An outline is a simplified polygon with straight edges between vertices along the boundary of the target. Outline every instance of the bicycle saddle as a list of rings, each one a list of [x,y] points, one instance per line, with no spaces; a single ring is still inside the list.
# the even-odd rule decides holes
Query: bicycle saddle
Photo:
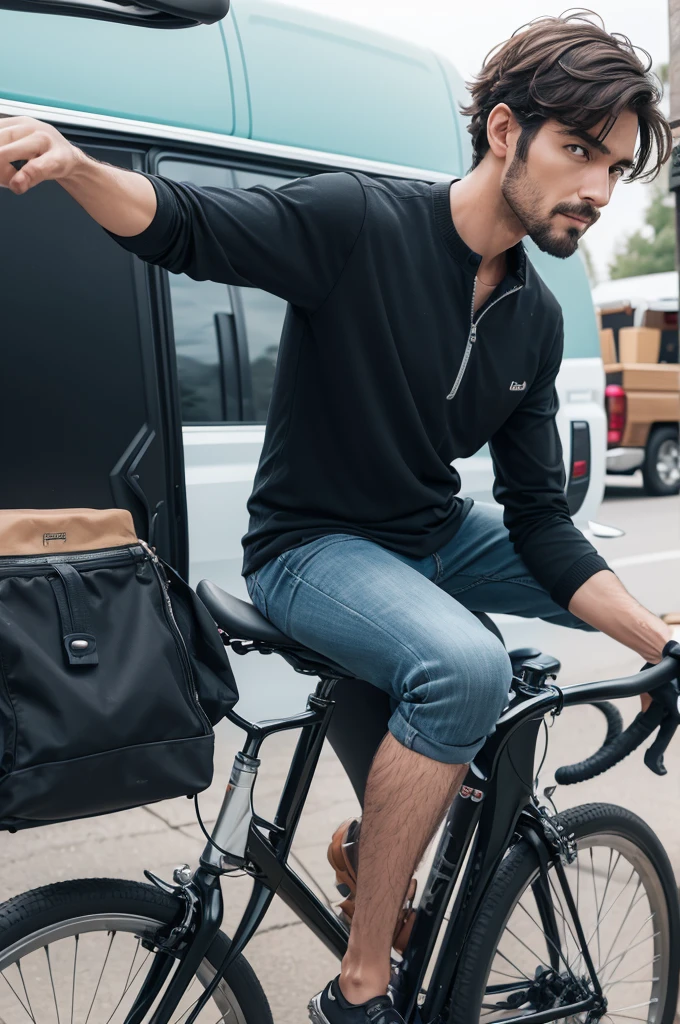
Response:
[[[208,610],[219,628],[223,630],[230,639],[258,641],[273,647],[298,647],[295,641],[279,631],[250,603],[242,600],[226,592],[210,581],[204,580],[197,585],[196,593]]]

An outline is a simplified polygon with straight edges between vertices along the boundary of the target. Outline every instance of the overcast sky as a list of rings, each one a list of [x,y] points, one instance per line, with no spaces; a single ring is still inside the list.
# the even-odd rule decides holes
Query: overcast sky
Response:
[[[553,0],[520,0],[519,4],[504,0],[341,0],[292,0],[296,5],[363,24],[427,45],[449,56],[465,79],[477,73],[488,50],[508,38],[517,27],[536,17],[561,14],[570,5]],[[607,31],[624,33],[637,45],[649,50],[655,65],[668,62],[668,27],[667,0],[599,0],[588,7],[602,16]],[[626,235],[641,225],[649,194],[645,186],[618,184],[609,206],[596,226],[587,233],[586,238],[601,280],[607,277],[606,267],[618,243]]]

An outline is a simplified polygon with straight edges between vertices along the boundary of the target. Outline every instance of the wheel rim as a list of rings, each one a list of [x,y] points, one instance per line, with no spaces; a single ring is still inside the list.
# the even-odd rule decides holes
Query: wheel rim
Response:
[[[163,925],[158,921],[141,916],[121,914],[94,914],[60,922],[33,933],[0,952],[0,1021],[9,1024],[122,1024],[151,964],[153,954],[142,946],[142,939],[153,940]],[[213,996],[213,1005],[209,1004],[199,1019],[206,1024],[248,1024],[230,987],[222,980]],[[215,973],[210,963],[205,959],[171,1020],[172,1024],[181,1024]]]
[[[660,479],[665,486],[673,486],[680,481],[680,447],[677,440],[669,439],[662,442],[657,453],[656,468],[657,473]]]
[[[665,1006],[670,960],[670,930],[667,907],[660,879],[646,855],[629,840],[616,834],[603,834],[579,839],[577,861],[566,869],[591,956],[607,1002],[607,1012],[593,1019],[613,1024],[627,1024],[631,1021],[659,1024]],[[489,970],[479,1022],[483,1024],[534,1014],[541,1010],[574,1003],[592,991],[583,957],[577,948],[576,935],[553,869],[550,873],[550,891],[560,938],[561,954],[546,941],[532,887],[541,877],[537,869],[511,908]],[[561,1018],[566,1024],[584,1024],[589,1019],[586,1012]],[[500,1006],[514,1000],[517,1004],[513,1008]],[[525,993],[529,999],[519,1003]]]

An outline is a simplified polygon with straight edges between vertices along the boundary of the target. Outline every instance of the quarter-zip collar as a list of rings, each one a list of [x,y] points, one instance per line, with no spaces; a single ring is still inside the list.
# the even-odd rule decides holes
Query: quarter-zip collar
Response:
[[[455,227],[451,213],[449,192],[453,182],[461,179],[453,178],[448,181],[436,182],[432,187],[433,211],[435,222],[446,248],[466,272],[475,276],[483,257],[472,250],[461,237]],[[521,241],[507,251],[507,273],[503,288],[504,292],[508,284],[512,287],[517,283],[524,286],[526,279],[526,252]],[[509,277],[512,281],[508,282]]]

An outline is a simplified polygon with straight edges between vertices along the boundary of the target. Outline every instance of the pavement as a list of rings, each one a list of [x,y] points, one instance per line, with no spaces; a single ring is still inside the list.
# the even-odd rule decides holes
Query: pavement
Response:
[[[195,864],[204,843],[190,800],[180,799],[103,817],[1,836],[3,869],[0,878],[0,900],[42,884],[70,878],[103,876],[142,879],[145,867],[168,879],[177,863]],[[597,542],[598,546],[632,594],[656,614],[680,608],[680,498],[645,498],[634,479],[624,485],[613,479],[598,519],[626,530],[625,537]],[[246,953],[267,994],[276,1024],[304,1024],[308,998],[337,972],[337,961],[277,898]],[[668,776],[659,779],[643,767],[641,756],[635,755],[601,778],[572,788],[559,789],[555,797],[559,809],[592,801],[609,801],[625,805],[645,819],[657,832],[668,851],[677,876],[680,880],[680,739],[667,753]],[[337,823],[359,811],[353,792],[330,748],[325,745],[294,844],[291,861],[296,871],[318,892],[333,900],[335,894],[325,854],[328,840]],[[571,632],[537,622],[534,643],[563,660],[561,683],[634,673],[642,664],[636,655],[604,636]],[[598,747],[603,737],[602,718],[594,709],[569,709],[552,726],[540,786],[549,785],[556,766],[580,759]],[[256,809],[265,816],[273,815],[296,740],[292,733],[268,739],[262,750],[262,766],[256,789]],[[227,722],[218,726],[215,782],[199,801],[205,823],[214,821],[242,734]],[[226,908],[224,930],[232,933],[248,897],[249,881],[244,878],[226,878],[223,886]],[[246,687],[258,672],[271,672],[270,660],[255,656],[235,665],[238,681]],[[306,680],[298,678],[293,711],[301,709],[302,694],[309,688]],[[628,721],[638,712],[635,700],[619,704]],[[254,708],[253,690],[237,710]],[[272,717],[270,707],[260,707],[260,717]]]

